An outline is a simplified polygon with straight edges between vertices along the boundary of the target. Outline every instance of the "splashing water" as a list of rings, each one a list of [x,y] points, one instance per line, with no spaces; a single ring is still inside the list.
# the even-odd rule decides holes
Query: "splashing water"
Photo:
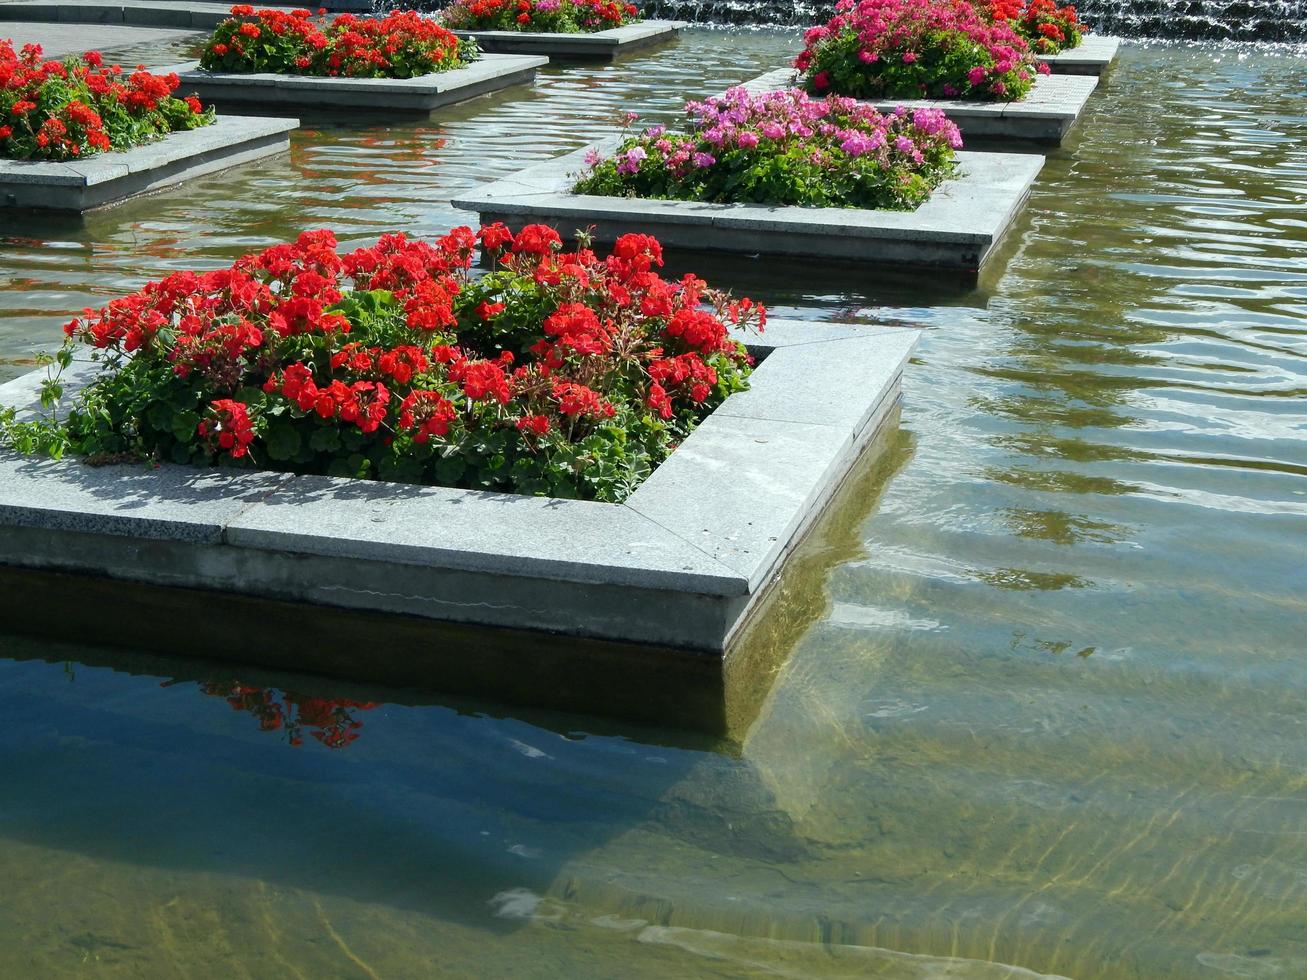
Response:
[[[1121,36],[1243,41],[1307,42],[1307,0],[1081,0],[1076,5],[1081,17],[1097,31]],[[826,19],[832,12],[833,2],[805,0],[647,0],[643,5],[646,16],[666,17],[705,23],[785,25],[807,25]]]

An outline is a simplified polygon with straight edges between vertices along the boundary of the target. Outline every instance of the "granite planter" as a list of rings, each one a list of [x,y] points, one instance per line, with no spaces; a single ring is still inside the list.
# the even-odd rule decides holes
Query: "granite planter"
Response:
[[[465,67],[408,79],[375,79],[303,76],[266,73],[216,73],[199,70],[197,61],[158,70],[179,73],[182,91],[197,93],[202,100],[220,105],[256,104],[270,111],[288,108],[354,109],[358,110],[427,111],[453,104],[514,85],[533,82],[538,69],[549,62],[545,57],[527,55],[487,54]]]
[[[599,60],[612,61],[615,57],[675,39],[686,25],[684,22],[651,20],[593,33],[526,32],[485,30],[459,30],[454,33],[461,38],[474,38],[483,52],[497,53],[543,55],[552,58]]]
[[[778,257],[796,257],[880,266],[887,263],[975,272],[981,267],[1018,215],[1045,160],[1039,155],[959,152],[961,175],[945,182],[915,211],[903,211],[708,203],[581,195],[570,190],[584,167],[585,148],[476,189],[452,201],[455,207],[477,212],[483,224],[501,221],[514,226],[532,222],[550,224],[566,235],[590,227],[599,242],[610,242],[633,229],[653,234],[666,247]],[[620,142],[616,137],[600,143],[600,152],[611,152]]]
[[[301,608],[300,623],[309,631],[317,607],[627,643],[693,653],[719,661],[765,599],[789,557],[873,438],[896,417],[901,375],[918,335],[912,330],[779,321],[749,345],[761,359],[750,390],[731,396],[621,505],[243,470],[134,465],[92,467],[72,459],[57,461],[0,453],[0,566],[291,603]],[[0,386],[0,404],[32,406],[43,370]],[[69,380],[85,382],[98,366],[78,361]],[[368,657],[358,657],[358,679],[368,679]]]
[[[1056,55],[1037,57],[1049,66],[1055,74],[1063,74],[1101,76],[1105,73],[1117,56],[1121,41],[1118,37],[1093,34],[1083,35],[1081,44],[1075,48]]]
[[[965,139],[982,139],[1005,143],[1032,142],[1059,145],[1083,112],[1088,99],[1098,84],[1097,75],[1054,74],[1037,76],[1029,94],[1018,102],[983,102],[964,100],[877,100],[870,103],[883,112],[893,111],[896,107],[941,109],[957,124]],[[780,90],[794,86],[797,77],[794,69],[779,69],[754,79],[744,86],[753,92]]]
[[[123,151],[101,153],[73,162],[0,160],[0,207],[82,212],[120,202],[128,198],[177,185],[189,179],[287,151],[290,131],[298,127],[298,119],[220,116],[209,126],[171,134],[158,141]]]

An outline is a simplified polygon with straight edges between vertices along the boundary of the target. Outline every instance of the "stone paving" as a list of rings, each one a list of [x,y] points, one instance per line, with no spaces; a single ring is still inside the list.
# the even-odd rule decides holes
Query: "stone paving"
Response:
[[[158,52],[144,59],[147,64],[169,60],[166,45],[191,38],[198,39],[204,35],[190,30],[149,28],[116,24],[81,24],[15,21],[0,21],[0,38],[12,39],[16,47],[29,43],[39,43],[48,57],[60,57],[70,54],[79,54],[88,50],[118,50],[140,46],[152,46]],[[0,0],[1,5],[9,0]]]

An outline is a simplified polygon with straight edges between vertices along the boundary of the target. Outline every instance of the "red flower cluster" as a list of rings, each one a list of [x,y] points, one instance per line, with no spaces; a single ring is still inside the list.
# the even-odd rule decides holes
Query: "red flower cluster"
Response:
[[[1005,22],[1030,43],[1034,50],[1040,54],[1051,55],[1077,47],[1088,29],[1079,19],[1076,8],[1070,5],[1060,6],[1053,0],[993,0],[990,6],[991,18],[996,22]]]
[[[248,455],[250,443],[254,441],[254,433],[250,421],[247,408],[243,403],[228,399],[217,399],[210,404],[207,417],[198,424],[198,435],[210,445],[211,449],[225,451],[235,460]]]
[[[506,30],[567,33],[591,33],[621,26],[639,20],[637,7],[623,0],[457,0],[440,15],[447,26],[461,30]]]
[[[141,68],[127,74],[117,65],[105,68],[98,52],[88,52],[80,58],[44,61],[41,46],[28,44],[17,55],[10,40],[0,40],[0,157],[66,160],[113,149],[123,149],[177,130],[196,128],[212,121],[212,117],[194,97],[179,100],[172,95],[180,83],[177,74],[154,75]]]
[[[376,78],[409,78],[455,68],[476,56],[473,48],[463,45],[448,29],[412,11],[396,11],[379,18],[363,18],[344,13],[329,21],[317,19],[306,8],[289,11],[240,5],[231,8],[232,17],[218,25],[201,54],[201,67],[206,70],[243,73],[258,72]]]
[[[1008,101],[1023,98],[1029,91],[1037,73],[1047,73],[1047,65],[1037,64],[1026,40],[1005,21],[990,19],[990,12],[972,0],[838,0],[832,20],[805,32],[805,48],[794,61],[795,67],[805,74],[804,85],[810,92],[865,98],[967,98]]]
[[[69,418],[87,451],[132,451],[200,462],[221,458],[307,472],[327,472],[618,500],[689,432],[699,418],[745,381],[749,361],[727,324],[762,324],[765,310],[716,292],[691,274],[674,283],[661,278],[662,248],[650,235],[625,235],[605,259],[585,247],[567,252],[557,231],[540,224],[514,234],[500,224],[474,232],[461,227],[432,243],[387,234],[373,246],[342,255],[330,231],[304,232],[298,240],[243,257],[230,268],[203,273],[179,272],[67,324],[69,340],[128,355],[113,378],[87,391],[88,409]],[[193,434],[159,416],[195,404]],[[497,262],[494,270],[474,279],[469,272],[477,245]],[[114,402],[107,411],[93,409],[96,398]]]

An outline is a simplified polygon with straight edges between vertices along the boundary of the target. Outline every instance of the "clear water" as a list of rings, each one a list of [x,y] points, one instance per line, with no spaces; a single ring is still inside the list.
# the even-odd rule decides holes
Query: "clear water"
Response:
[[[739,744],[514,710],[447,706],[307,679],[249,677],[241,711],[229,705],[231,674],[200,667],[1,635],[0,976],[1030,977],[1161,978],[1307,977],[1307,122],[1307,59],[1279,51],[1128,47],[1074,143],[1052,156],[1001,267],[968,291],[837,276],[780,276],[766,263],[718,271],[785,315],[927,328],[906,384],[901,438],[812,550],[814,607],[754,724]],[[0,378],[15,375],[58,337],[61,317],[171,269],[216,265],[306,227],[328,224],[360,243],[394,227],[429,235],[464,219],[446,204],[467,186],[585,143],[626,107],[665,118],[679,102],[774,66],[792,47],[781,35],[695,32],[675,47],[612,66],[550,69],[536,88],[496,96],[422,121],[310,121],[288,157],[77,221],[8,217],[0,233]],[[298,748],[275,720],[276,704],[300,721]],[[356,739],[332,750],[312,733]],[[32,614],[57,616],[69,593]]]

